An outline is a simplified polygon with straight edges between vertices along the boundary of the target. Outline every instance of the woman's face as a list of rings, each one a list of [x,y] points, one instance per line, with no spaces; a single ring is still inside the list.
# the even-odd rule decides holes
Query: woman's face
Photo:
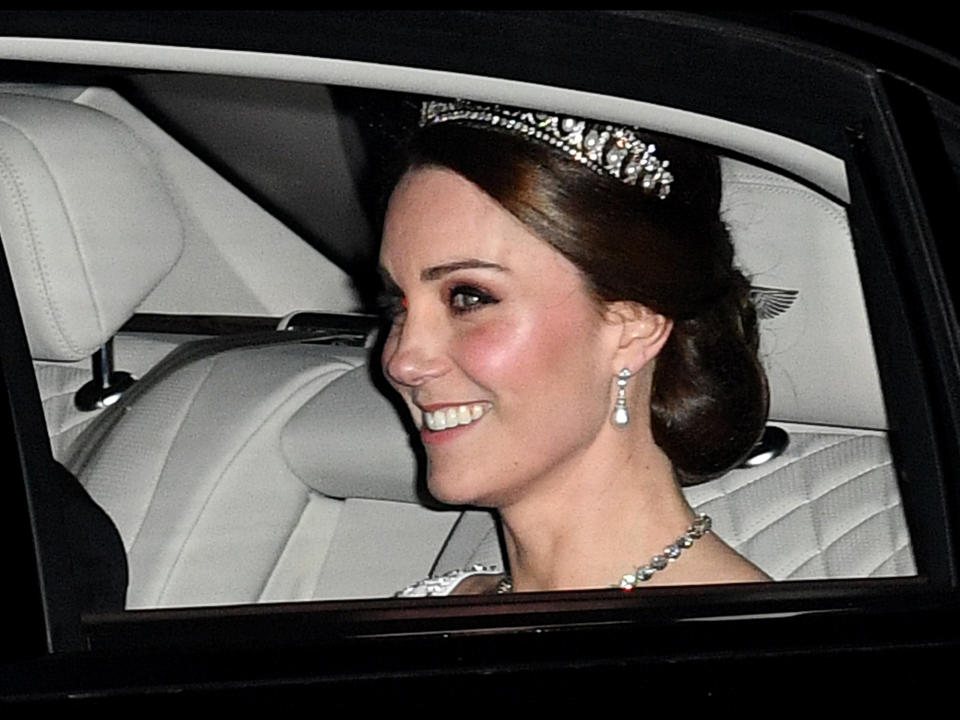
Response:
[[[396,315],[381,357],[387,377],[407,403],[429,456],[428,485],[438,500],[500,507],[515,501],[555,472],[577,468],[605,426],[611,408],[612,382],[611,326],[605,323],[574,265],[536,236],[484,192],[458,174],[445,169],[427,168],[407,173],[392,195],[386,219],[380,260]]]

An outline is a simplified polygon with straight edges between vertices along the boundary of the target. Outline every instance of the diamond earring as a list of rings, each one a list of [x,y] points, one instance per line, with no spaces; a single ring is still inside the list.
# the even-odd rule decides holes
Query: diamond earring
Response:
[[[617,397],[611,421],[615,427],[622,428],[628,425],[630,420],[626,400],[626,386],[628,381],[632,374],[628,369],[623,368],[617,376],[616,382],[617,386]]]

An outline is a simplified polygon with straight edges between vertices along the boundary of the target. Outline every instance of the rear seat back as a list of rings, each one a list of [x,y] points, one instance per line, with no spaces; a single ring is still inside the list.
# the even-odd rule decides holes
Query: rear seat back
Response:
[[[72,366],[64,376],[53,364],[86,360],[111,337],[175,263],[184,245],[178,213],[162,177],[155,172],[149,150],[124,125],[99,112],[54,99],[0,92],[0,232],[32,358],[51,363],[38,379],[46,390],[72,384],[78,379]],[[58,467],[31,480],[30,490],[42,558],[54,557],[52,565],[65,570],[45,592],[54,599],[69,587],[83,611],[121,608],[128,573],[120,541],[113,523],[68,474]],[[58,429],[73,429],[87,420],[77,411],[58,414]]]
[[[62,100],[0,91],[0,227],[37,375],[55,458],[62,458],[69,444],[96,413],[78,411],[73,402],[74,392],[91,377],[89,357],[113,336],[174,266],[184,249],[183,227],[174,197],[156,166],[150,149],[125,125],[105,113]]]
[[[77,445],[84,449],[70,465],[88,491],[110,514],[122,535],[130,562],[129,608],[383,596],[428,574],[458,514],[426,509],[417,503],[416,468],[406,435],[393,409],[371,386],[365,365],[367,350],[290,341],[280,331],[265,345],[262,338],[222,351],[222,341],[202,341],[181,347],[143,378],[136,389],[103,414]]]

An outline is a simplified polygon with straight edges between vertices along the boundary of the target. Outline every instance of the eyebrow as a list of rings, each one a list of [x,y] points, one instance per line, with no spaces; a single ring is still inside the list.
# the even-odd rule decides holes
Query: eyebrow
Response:
[[[468,259],[466,260],[456,261],[426,268],[421,271],[420,277],[421,281],[431,281],[436,280],[450,273],[464,269],[488,269],[503,272],[508,272],[507,268],[495,263],[474,259]]]

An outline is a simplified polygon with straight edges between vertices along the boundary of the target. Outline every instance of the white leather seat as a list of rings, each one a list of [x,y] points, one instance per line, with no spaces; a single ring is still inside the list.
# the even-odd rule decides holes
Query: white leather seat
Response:
[[[178,209],[163,177],[157,172],[149,149],[124,125],[106,114],[62,100],[0,92],[0,173],[4,186],[0,198],[0,227],[37,373],[55,456],[62,459],[66,446],[96,414],[79,412],[73,404],[73,392],[90,378],[89,357],[112,336],[174,266],[183,249],[183,235]]]
[[[392,407],[372,387],[365,368],[366,350],[284,341],[284,333],[277,333],[278,342],[203,353],[204,341],[180,348],[144,377],[137,388],[97,420],[106,430],[100,438],[96,426],[87,431],[86,448],[70,465],[92,496],[109,512],[123,537],[130,564],[129,608],[384,596],[428,574],[459,512],[429,510],[417,503],[415,466],[406,435]]]
[[[278,331],[273,338],[234,342],[226,349],[215,340],[184,345],[150,370],[118,403],[101,414],[84,415],[65,402],[58,427],[76,426],[78,438],[66,464],[118,527],[130,564],[127,608],[386,595],[428,574],[459,512],[429,510],[416,502],[416,468],[405,433],[390,405],[372,389],[364,367],[367,351],[288,341],[293,337]],[[48,385],[74,386],[78,369],[58,363],[84,360],[109,340],[173,266],[184,246],[176,199],[150,152],[130,129],[109,115],[67,101],[0,93],[0,165],[5,183],[0,199],[0,223],[32,352]],[[348,435],[334,432],[343,425],[291,426],[312,450],[341,459],[338,468],[353,480],[315,488],[291,470],[281,444],[282,431],[298,409],[314,397],[313,407],[341,406],[344,383],[351,383],[349,408],[364,407]],[[376,451],[388,472],[357,474],[358,461]],[[388,417],[395,457],[386,452],[388,433],[372,429],[381,417]]]
[[[54,99],[44,99],[0,92],[0,230],[31,354],[38,361],[51,361],[45,385],[63,384],[56,363],[85,360],[114,334],[141,300],[172,267],[183,248],[179,219],[164,182],[154,172],[148,151],[129,130],[104,114]],[[43,529],[41,557],[55,556],[54,564],[73,566],[73,575],[46,579],[64,585],[48,588],[52,598],[70,591],[86,610],[122,607],[127,571],[119,536],[109,520],[69,474],[59,469],[35,478],[31,490],[37,527]],[[75,410],[64,422],[71,425],[81,414]],[[59,528],[66,517],[74,525]],[[144,257],[143,247],[153,250]]]

